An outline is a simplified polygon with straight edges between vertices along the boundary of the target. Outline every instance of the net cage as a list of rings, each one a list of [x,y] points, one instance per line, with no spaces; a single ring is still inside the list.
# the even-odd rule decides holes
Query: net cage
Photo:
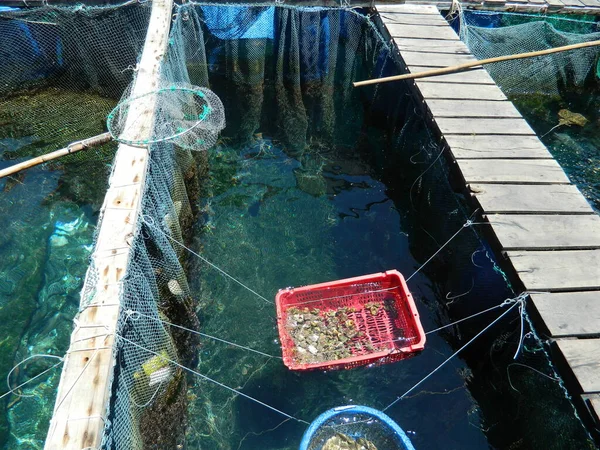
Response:
[[[593,41],[600,39],[600,28],[595,20],[585,17],[579,20],[570,16],[526,14],[461,10],[455,24],[460,30],[460,37],[478,59],[484,59],[513,54],[545,50],[557,47]],[[599,52],[597,47],[591,47],[530,58],[502,62],[486,65],[486,70],[507,95],[534,94],[549,96],[557,96],[570,89],[582,88],[586,83],[595,78]]]
[[[415,450],[408,436],[394,421],[381,411],[365,406],[346,406],[332,409],[322,414],[312,422],[302,438],[299,450],[320,450],[328,448],[328,443],[337,440],[345,441],[350,440],[364,444],[362,448],[366,449],[375,448],[379,450]],[[342,448],[343,444],[338,444],[338,448]]]
[[[362,365],[390,363],[404,359],[423,350],[425,343],[425,337],[414,301],[401,274],[396,270],[299,288],[290,288],[279,291],[276,298],[278,328],[282,345],[284,364],[292,370],[321,369],[348,369]]]
[[[259,6],[186,3],[175,7],[167,53],[160,69],[160,87],[197,86],[209,87],[223,103],[232,131],[225,129],[227,139],[248,140],[266,123],[276,130],[288,153],[302,157],[313,142],[341,142],[340,148],[351,148],[367,128],[383,124],[389,130],[364,158],[371,161],[388,161],[380,176],[394,188],[408,192],[410,204],[403,205],[428,225],[409,230],[431,244],[411,249],[423,261],[464,223],[469,207],[449,183],[449,171],[442,158],[443,151],[416,111],[410,91],[384,86],[354,92],[350,81],[396,73],[395,59],[378,29],[366,15],[354,10],[264,5]],[[204,153],[190,154],[181,135],[148,143],[150,159],[143,192],[140,219],[135,225],[127,274],[118,288],[122,306],[117,328],[116,361],[101,448],[105,449],[177,448],[185,434],[188,379],[177,364],[193,367],[198,357],[198,341],[188,333],[166,328],[165,320],[198,330],[197,307],[184,272],[187,263],[184,250],[172,241],[186,242],[193,225],[201,186],[199,177],[207,167]],[[5,11],[0,13],[1,62],[0,85],[2,114],[8,111],[23,124],[9,136],[38,136],[46,145],[24,146],[6,156],[11,160],[44,152],[103,129],[109,115],[136,74],[136,62],[143,47],[151,5],[145,2],[128,2],[120,6],[96,8],[80,6],[65,8],[46,6],[32,11]],[[485,247],[480,235],[472,228],[452,242],[434,263],[445,275],[437,282],[454,291],[464,290],[465,275],[473,270],[468,253]],[[77,200],[94,191],[95,213],[100,209],[106,186],[103,180],[87,190],[96,174],[109,175],[114,143],[96,152],[72,156],[81,173],[69,183],[60,184]],[[99,273],[92,251],[88,271],[81,289],[79,309],[84,310],[94,299]],[[486,278],[472,290],[483,299],[490,286],[509,291],[500,274],[490,268]],[[193,103],[194,108],[167,132],[193,129],[205,103]],[[125,96],[118,107],[125,109],[134,101]],[[263,106],[268,100],[277,105],[275,114]],[[227,416],[219,421],[225,431],[229,425]],[[357,103],[365,107],[354,111],[346,107]],[[26,445],[12,440],[8,449]],[[320,186],[306,186],[307,191],[319,192]],[[45,428],[34,438],[43,442]],[[415,156],[406,152],[417,147],[421,149]],[[36,188],[25,179],[24,187]],[[21,277],[23,286],[32,280]],[[17,183],[11,193],[23,188]],[[40,423],[51,417],[40,415]],[[222,405],[234,403],[225,398]]]

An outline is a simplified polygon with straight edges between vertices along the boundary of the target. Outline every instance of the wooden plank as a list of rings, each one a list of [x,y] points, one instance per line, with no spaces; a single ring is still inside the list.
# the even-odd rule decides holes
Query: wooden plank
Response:
[[[554,183],[555,184],[569,184],[569,180],[560,165],[554,159],[543,159],[539,160],[531,159],[520,160],[516,159],[493,159],[495,160],[485,159],[480,160],[474,159],[468,159],[464,160],[459,160],[459,166],[465,179],[468,184],[475,183],[505,183],[542,184]]]
[[[427,101],[427,105],[435,118],[453,118],[457,117],[470,118],[482,118],[486,117],[509,118],[521,118],[521,115],[510,101],[496,101],[474,100],[446,100],[432,99]],[[498,139],[497,144],[502,145],[502,141]]]
[[[572,185],[532,185],[510,184],[471,184],[470,188],[487,214],[500,213],[557,214],[567,213],[572,214],[592,214],[593,210],[576,187]]]
[[[587,336],[600,336],[600,291],[584,291],[582,292],[538,293],[531,294],[531,300],[549,331],[552,337]]]
[[[587,394],[584,396],[582,396],[588,408],[590,414],[593,420],[596,424],[597,428],[600,428],[600,394]]]
[[[404,25],[387,23],[386,27],[390,35],[394,38],[414,38],[438,40],[443,40],[458,41],[459,38],[451,27],[424,27],[416,25]]]
[[[537,159],[544,158],[549,159],[553,157],[546,148],[539,140],[536,136],[515,136],[473,135],[469,136],[463,135],[450,135],[445,138],[453,153],[457,159],[481,158],[533,158]],[[428,104],[433,101],[440,101],[438,100],[427,100]]]
[[[405,38],[395,38],[394,40],[400,51],[413,51],[425,53],[463,54],[470,54],[470,52],[464,43],[460,41],[454,41],[430,39]]]
[[[130,248],[129,244],[134,232],[140,208],[142,189],[147,171],[148,149],[120,144],[114,162],[114,170],[109,181],[110,187],[103,205],[99,232],[94,253],[94,265],[87,270],[86,281],[97,279],[93,299],[81,299],[85,307],[78,315],[77,324],[71,336],[70,348],[65,358],[53,414],[44,449],[49,450],[80,450],[84,448],[99,448],[102,440],[114,369],[114,340],[120,308],[120,294],[119,283],[126,274]],[[166,51],[173,7],[173,0],[154,0],[144,46],[131,96],[136,96],[156,90],[158,86],[160,64]],[[135,122],[136,138],[147,139],[153,123],[156,96],[147,96],[147,102],[140,101],[127,115],[126,129],[132,129],[131,124]],[[90,331],[101,336],[94,338]]]
[[[426,14],[393,14],[382,12],[380,12],[380,16],[384,24],[390,23],[395,24],[420,25],[425,26],[448,26],[448,22],[439,14],[438,15]]]
[[[424,14],[440,16],[439,10],[435,6],[429,5],[415,5],[407,3],[408,4],[379,4],[378,2],[375,6],[378,12],[392,13],[399,14],[418,14],[422,15]]]
[[[405,62],[410,67],[419,66],[423,67],[436,68],[452,66],[478,60],[474,56],[465,54],[447,54],[441,53],[437,54],[418,52],[401,52],[401,56]]]
[[[582,4],[588,7],[599,8],[600,10],[600,1],[598,0],[580,0]]]
[[[450,84],[486,84],[495,86],[495,83],[486,70],[482,68],[479,69],[471,70],[459,73],[432,76],[418,79],[420,83],[434,82]],[[436,68],[433,67],[410,66],[410,73],[416,73],[434,69]]]
[[[565,6],[576,7],[583,7],[584,5],[583,3],[578,0],[561,0],[561,1]]]
[[[600,248],[600,217],[594,214],[586,215],[498,215],[494,214],[487,217],[504,250],[513,250],[517,249],[526,250],[575,249],[595,249]]]
[[[508,251],[508,255],[517,273],[527,290],[557,291],[574,290],[589,290],[600,289],[600,250],[565,250],[561,251]]]
[[[427,100],[431,98],[435,99],[484,100],[505,100],[507,99],[500,89],[495,86],[489,85],[455,84],[450,85],[446,83],[432,82],[424,82],[417,79],[415,81],[424,98]]]
[[[600,378],[598,375],[600,372],[600,339],[560,339],[555,342],[574,374],[579,384],[581,391],[585,393],[595,393],[600,392]]]
[[[436,123],[444,135],[456,134],[469,135],[477,134],[518,135],[535,135],[535,133],[524,119],[520,118],[441,118],[436,118]]]

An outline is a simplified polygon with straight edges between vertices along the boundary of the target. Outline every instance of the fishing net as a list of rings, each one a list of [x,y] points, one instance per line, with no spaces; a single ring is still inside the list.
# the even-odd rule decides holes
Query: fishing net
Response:
[[[460,36],[475,56],[479,59],[543,50],[600,39],[600,30],[596,22],[562,17],[523,15],[508,13],[497,13],[470,11],[461,11],[460,16]],[[600,50],[595,46],[531,58],[500,62],[487,65],[486,69],[503,91],[509,95],[516,94],[539,94],[555,96],[570,88],[583,86],[587,79],[596,74],[596,67]]]
[[[424,262],[470,217],[465,199],[455,192],[441,146],[424,121],[408,87],[386,86],[354,90],[351,81],[397,73],[394,57],[376,25],[364,12],[350,9],[184,3],[175,7],[166,56],[160,67],[160,89],[131,98],[128,91],[148,26],[150,3],[130,2],[105,8],[47,6],[33,11],[12,11],[0,13],[2,106],[29,126],[17,136],[39,141],[19,158],[63,144],[68,132],[81,140],[90,128],[101,132],[106,121],[116,140],[149,148],[149,162],[142,193],[141,211],[130,240],[130,259],[118,293],[121,309],[116,332],[115,365],[102,439],[102,449],[183,448],[234,448],[232,435],[252,445],[250,434],[258,439],[277,424],[270,423],[253,433],[239,432],[245,420],[264,420],[265,414],[244,414],[231,391],[211,390],[207,383],[192,386],[181,366],[190,367],[250,391],[263,385],[277,401],[295,405],[306,397],[302,384],[293,396],[288,390],[301,382],[286,383],[281,374],[249,384],[249,371],[259,377],[262,366],[250,357],[233,356],[206,343],[199,352],[197,338],[185,330],[167,326],[166,321],[197,331],[199,311],[205,317],[223,306],[215,299],[231,299],[227,316],[211,323],[215,331],[234,330],[258,341],[257,327],[269,332],[266,309],[248,307],[227,286],[220,290],[207,286],[211,276],[204,266],[199,280],[186,277],[186,268],[193,264],[179,242],[202,249],[190,230],[197,228],[223,234],[227,243],[214,245],[234,272],[246,271],[255,289],[266,292],[276,283],[308,283],[326,275],[334,280],[333,230],[339,219],[325,199],[362,183],[363,172],[357,169],[352,183],[335,176],[340,169],[330,162],[340,155],[378,167],[377,175],[393,192],[401,192],[388,209],[407,211],[402,217],[415,261]],[[499,293],[513,293],[480,234],[471,228],[450,243],[425,271],[441,292],[470,292],[471,309],[479,310],[483,301],[497,301]],[[90,158],[96,166],[81,164],[79,179],[68,186],[93,186],[97,206],[91,210],[101,228],[105,215],[99,211],[115,144],[104,158]],[[100,274],[93,248],[93,238],[88,235],[78,265],[83,266],[89,254],[91,262],[84,282],[70,288],[82,291],[77,307],[83,311],[94,299]],[[15,246],[16,270],[1,271],[21,288],[39,282],[36,268],[24,270],[21,256],[32,253]],[[134,138],[135,125],[149,123],[134,112],[157,100],[152,131],[144,141]],[[62,244],[79,222],[52,224],[40,239]],[[212,218],[201,179],[211,184],[213,197],[238,214]],[[28,195],[49,194],[67,184],[56,180],[38,185],[25,183]],[[422,376],[398,369],[394,376],[375,379],[395,393],[399,378]],[[464,317],[469,308],[466,301],[439,313],[444,319]],[[43,442],[50,413],[47,409],[39,418],[34,441]],[[19,422],[30,424],[34,419],[25,411],[11,420],[12,436],[20,436]],[[271,218],[266,225],[241,227],[235,222],[255,215]],[[290,218],[279,216],[268,200],[283,195]],[[208,152],[190,153],[216,143],[211,159],[221,172],[208,174]],[[244,170],[263,157],[269,161],[264,172],[247,175]],[[30,448],[28,439],[10,438],[6,448]],[[251,192],[226,193],[226,187],[241,185],[245,176]],[[224,151],[224,142],[247,145],[245,152]],[[69,262],[70,253],[52,248],[51,258]],[[8,222],[15,238],[40,227],[19,228]],[[297,242],[309,243],[312,250],[302,254],[292,249]],[[62,310],[69,326],[61,338],[66,346],[73,316]],[[407,411],[415,427],[424,426],[420,415]],[[253,448],[282,448],[282,442],[260,443]],[[257,254],[272,266],[271,272],[254,261]],[[3,303],[16,291],[3,286]],[[355,386],[372,371],[354,374]],[[370,251],[362,254],[376,265],[378,255]],[[471,257],[477,251],[483,255],[476,269]],[[265,186],[264,174],[276,179],[275,186]],[[224,110],[228,125],[219,140],[216,134],[224,125]],[[14,211],[28,213],[26,200]],[[38,308],[41,315],[53,310],[47,304]],[[282,263],[280,248],[292,255]],[[419,299],[428,308],[437,310],[438,305]],[[315,392],[326,394],[320,383],[314,383]],[[13,155],[27,146],[10,146]],[[241,213],[234,208],[253,202]],[[207,301],[198,306],[195,295]],[[1,353],[16,356],[14,348]],[[423,433],[441,441],[446,437]],[[286,233],[277,233],[285,221]],[[447,340],[460,342],[452,333]],[[276,348],[271,334],[267,343]],[[14,361],[3,361],[7,369]]]
[[[131,145],[147,145],[159,142],[171,141],[181,148],[193,150],[204,150],[213,146],[217,139],[219,133],[225,126],[225,117],[223,105],[218,97],[209,89],[196,86],[180,84],[169,84],[154,91],[132,97],[130,90],[126,90],[121,102],[112,110],[107,119],[107,127],[113,138],[118,141]],[[154,119],[151,131],[143,139],[139,139],[140,129],[147,120],[148,104],[152,104],[154,108]]]

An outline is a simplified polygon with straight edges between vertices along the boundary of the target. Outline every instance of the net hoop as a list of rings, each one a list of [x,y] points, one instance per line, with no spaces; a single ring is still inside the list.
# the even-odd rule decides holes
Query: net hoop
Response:
[[[129,98],[126,93],[123,98],[107,116],[107,130],[115,141],[133,146],[143,146],[163,142],[173,142],[185,148],[196,150],[210,147],[214,142],[213,136],[217,135],[225,126],[222,103],[216,95],[208,89],[195,86],[175,84]],[[148,108],[147,104],[155,104],[155,116],[149,133],[146,139],[131,139],[126,135],[135,132],[137,127],[143,124],[136,124],[136,118],[130,119],[128,114],[133,107],[139,107],[140,115]],[[204,135],[208,139],[197,139],[193,134]]]
[[[399,425],[383,412],[370,407],[358,405],[350,405],[346,406],[333,408],[319,415],[310,425],[304,434],[298,450],[308,450],[313,439],[316,435],[317,431],[329,420],[343,414],[361,414],[369,416],[383,424],[395,434],[402,443],[403,447],[397,450],[416,450],[409,438]]]

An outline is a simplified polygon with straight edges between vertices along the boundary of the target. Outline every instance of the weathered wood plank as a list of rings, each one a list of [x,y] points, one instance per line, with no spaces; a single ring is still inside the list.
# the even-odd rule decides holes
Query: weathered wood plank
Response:
[[[600,335],[600,291],[585,291],[581,292],[539,293],[530,294],[531,300],[549,331],[552,337],[587,336],[595,336]]]
[[[470,187],[486,214],[498,213],[559,214],[565,213],[574,214],[593,214],[593,210],[578,189],[572,185],[531,185],[509,184],[471,184]]]
[[[417,79],[421,83],[433,82],[451,84],[483,84],[495,86],[495,82],[483,68],[458,73],[442,75],[437,75]],[[410,72],[414,73],[422,72],[436,68],[433,67],[410,66]]]
[[[491,85],[457,84],[452,84],[436,82],[424,82],[418,79],[415,81],[424,98],[427,100],[431,98],[436,99],[482,100],[506,100],[507,98],[498,87]]]
[[[462,54],[470,54],[470,52],[464,43],[460,41],[454,41],[429,39],[408,38],[405,37],[401,38],[395,38],[394,40],[400,51],[412,51],[426,53]]]
[[[478,60],[474,56],[465,54],[447,54],[441,53],[437,54],[417,52],[402,52],[401,55],[406,64],[412,68],[416,66],[435,68],[453,66]]]
[[[588,408],[590,414],[595,423],[598,425],[600,424],[600,394],[586,394],[582,396]]]
[[[494,231],[504,250],[539,250],[562,249],[591,249],[600,248],[600,217],[594,214],[586,215],[500,215],[495,214],[487,216],[492,226]]]
[[[384,24],[392,23],[393,24],[419,25],[426,26],[448,26],[448,22],[439,14],[438,15],[426,14],[392,14],[384,12],[380,12],[380,16]]]
[[[457,134],[467,135],[480,134],[515,135],[535,135],[535,133],[524,119],[520,118],[451,118],[441,117],[436,119],[436,123],[444,135]]]
[[[543,159],[539,160],[531,159],[520,160],[516,159],[494,159],[496,160],[484,159],[480,160],[474,159],[468,159],[464,160],[459,160],[459,166],[465,179],[468,184],[475,183],[498,183],[547,184],[551,183],[558,184],[569,184],[569,180],[560,165],[554,159]]]
[[[386,27],[390,35],[394,38],[416,38],[425,39],[442,40],[457,41],[460,39],[451,27],[426,27],[415,25],[404,25],[388,23]]]
[[[565,250],[561,251],[508,251],[508,255],[517,273],[527,290],[559,291],[572,290],[589,290],[600,289],[600,250]]]
[[[487,118],[491,117],[504,118],[521,118],[521,115],[510,101],[493,101],[471,100],[449,100],[429,99],[427,104],[434,117],[439,118]],[[498,145],[503,143],[500,139],[496,139]]]
[[[86,279],[95,281],[93,298],[81,298],[85,307],[78,314],[77,325],[72,333],[69,350],[65,358],[52,418],[45,445],[45,450],[80,450],[84,448],[99,448],[102,440],[115,363],[114,358],[114,342],[120,307],[120,293],[119,284],[127,272],[131,239],[139,212],[142,188],[147,170],[148,148],[120,144],[114,162],[114,170],[109,181],[110,188],[103,205],[99,232],[94,253],[94,266],[89,267]],[[167,47],[173,4],[173,0],[154,0],[144,46],[131,95],[136,96],[156,90],[159,82],[159,68]],[[147,96],[147,100],[133,107],[127,118],[128,129],[135,120],[135,138],[147,139],[153,123],[156,96]]]
[[[440,15],[439,11],[436,6],[430,5],[414,5],[409,3],[407,4],[381,4],[379,3],[375,5],[376,9],[380,12],[402,14],[425,14],[438,16]]]
[[[600,339],[560,339],[555,342],[574,374],[580,386],[582,392],[587,393],[595,393],[600,392],[600,376],[597,375],[600,373]]]
[[[546,148],[539,140],[536,136],[508,136],[486,135],[450,135],[445,138],[453,153],[457,159],[484,158],[532,158],[539,159],[544,158],[549,159],[553,157]],[[438,100],[427,100],[428,105],[433,101],[440,101]]]

